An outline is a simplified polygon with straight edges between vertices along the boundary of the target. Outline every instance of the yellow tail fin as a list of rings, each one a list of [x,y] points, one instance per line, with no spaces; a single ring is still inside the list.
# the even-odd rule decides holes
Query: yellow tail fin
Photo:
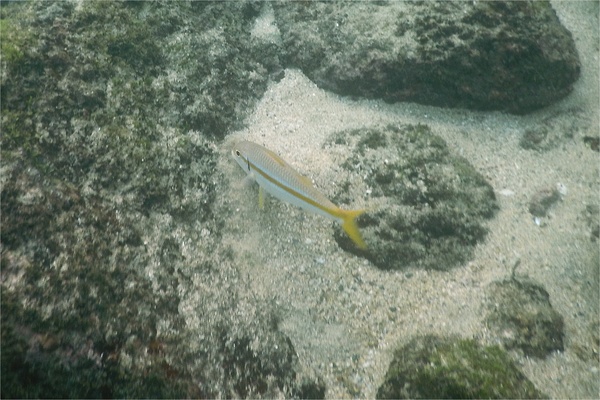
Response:
[[[360,249],[364,250],[368,247],[362,238],[355,220],[359,215],[363,214],[367,210],[343,210],[342,217],[343,220],[342,227],[347,234],[352,240],[356,245]]]

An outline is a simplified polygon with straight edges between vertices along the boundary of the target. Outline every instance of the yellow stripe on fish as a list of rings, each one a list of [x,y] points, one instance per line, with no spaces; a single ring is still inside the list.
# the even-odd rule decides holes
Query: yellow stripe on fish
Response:
[[[362,238],[355,221],[358,216],[365,212],[365,210],[345,210],[338,207],[317,190],[309,179],[295,171],[291,166],[275,153],[265,147],[249,141],[241,141],[234,146],[233,154],[237,162],[246,172],[254,178],[261,187],[273,196],[297,206],[341,223],[344,230],[359,249],[366,249],[366,244]]]

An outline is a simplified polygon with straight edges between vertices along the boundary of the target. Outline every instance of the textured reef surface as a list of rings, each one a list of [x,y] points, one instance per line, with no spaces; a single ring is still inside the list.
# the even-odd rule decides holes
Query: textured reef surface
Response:
[[[239,129],[270,86],[283,78],[285,69],[298,68],[320,87],[344,95],[482,110],[503,110],[522,115],[566,97],[579,75],[580,65],[572,38],[547,2],[342,2],[338,3],[174,2],[41,1],[0,3],[1,120],[1,365],[3,397],[101,398],[325,397],[328,388],[321,377],[306,371],[289,336],[282,331],[278,303],[261,301],[243,282],[240,262],[222,239],[233,206],[221,197],[229,179],[219,167],[220,146],[227,135]],[[449,271],[466,263],[487,234],[487,224],[499,209],[492,187],[466,159],[452,153],[428,125],[395,125],[338,132],[325,145],[350,149],[337,165],[349,175],[360,173],[366,179],[343,182],[334,200],[342,204],[365,189],[379,206],[358,220],[370,250],[357,252],[340,230],[333,234],[341,249],[365,258],[381,270],[419,269]],[[499,348],[482,348],[470,341],[428,337],[418,340],[393,362],[378,395],[382,397],[540,397]],[[549,305],[549,295],[542,289],[515,282],[493,286],[498,305],[489,316],[491,324],[515,334],[503,345],[541,357],[562,348],[563,320]],[[557,122],[552,120],[525,135],[522,148],[544,151],[558,147]],[[541,307],[531,320],[509,320],[513,307],[516,298],[522,306]],[[592,239],[598,240],[597,205],[591,205],[588,216]],[[421,381],[438,388],[438,392],[419,391]],[[411,372],[400,362],[404,357],[419,366]],[[581,350],[592,358],[593,344]]]

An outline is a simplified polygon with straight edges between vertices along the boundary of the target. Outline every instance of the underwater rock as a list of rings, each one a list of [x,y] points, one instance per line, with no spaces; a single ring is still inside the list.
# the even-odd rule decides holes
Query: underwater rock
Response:
[[[520,147],[528,150],[545,151],[558,147],[559,145],[567,143],[577,137],[583,136],[585,132],[592,130],[592,122],[587,119],[580,108],[573,107],[566,110],[558,112],[536,123],[532,126],[525,129],[519,142]]]
[[[325,388],[322,383],[305,380],[299,383],[296,382],[298,358],[289,337],[275,329],[268,329],[269,325],[265,327],[261,323],[257,332],[247,328],[241,338],[226,332],[220,337],[220,347],[219,352],[222,356],[219,365],[224,374],[224,388],[229,390],[239,398],[276,398],[278,393],[293,397],[305,398],[310,395],[310,398],[324,398]]]
[[[384,380],[377,393],[377,398],[394,399],[417,398],[546,398],[518,369],[503,350],[496,346],[482,347],[474,341],[456,338],[441,338],[429,335],[424,337],[414,339],[406,345],[396,350]]]
[[[246,320],[243,312],[235,312],[236,298],[231,269],[223,261],[218,267],[196,263],[204,246],[217,260],[227,260],[227,254],[215,254],[219,227],[207,220],[202,224],[213,231],[208,239],[194,228],[164,214],[155,219],[129,209],[138,203],[126,203],[121,207],[99,196],[87,194],[74,185],[45,175],[20,154],[3,151],[2,166],[1,242],[2,248],[2,392],[4,397],[111,398],[129,398],[240,397],[324,397],[324,384],[301,376],[296,355],[289,338],[277,330],[272,311],[253,297],[243,300],[258,310]],[[201,306],[192,313],[203,317],[199,329],[187,328],[185,313],[181,312],[182,293],[195,293]],[[215,291],[210,293],[198,289],[198,278],[208,282]],[[195,243],[192,258],[184,253],[185,243]]]
[[[579,359],[585,361],[592,361],[596,362],[599,358],[600,352],[600,316],[596,314],[582,331],[582,335],[575,338],[569,345],[570,350],[572,349]]]
[[[6,5],[2,7],[3,27],[9,34],[3,35],[2,114],[5,145],[52,145],[55,152],[64,148],[65,136],[86,136],[90,142],[99,130],[103,133],[110,128],[113,136],[123,136],[125,131],[143,131],[149,141],[162,129],[169,128],[184,132],[195,130],[212,137],[223,137],[231,130],[237,127],[265,91],[271,74],[279,74],[278,47],[250,34],[255,20],[261,9],[260,4],[240,3],[182,3],[169,7],[156,3],[111,3],[91,2],[80,5],[70,2],[43,2]],[[92,143],[78,143],[81,152]],[[146,145],[140,138],[139,147]]]
[[[547,291],[536,283],[523,280],[512,279],[499,282],[495,282],[490,285],[487,295],[487,305],[489,312],[487,319],[489,325],[506,348],[513,349],[521,349],[526,355],[541,358],[548,356],[551,352],[564,350],[563,340],[564,336],[564,322],[562,316],[553,309]]]
[[[549,105],[567,95],[580,74],[580,63],[572,36],[561,24],[549,1],[512,2],[508,1],[440,2],[298,2],[274,4],[277,22],[282,34],[287,66],[299,68],[320,87],[345,95],[384,99],[389,102],[408,101],[431,105],[486,110],[502,110],[522,114]]]
[[[550,207],[560,200],[561,196],[559,190],[556,188],[546,188],[538,191],[533,195],[530,201],[529,206],[529,211],[533,216],[540,217],[545,217]]]
[[[600,150],[600,137],[588,136],[584,136],[583,139],[584,144],[594,151],[599,152]]]
[[[120,369],[119,364],[127,339],[133,335],[142,343],[149,343],[156,334],[157,319],[177,328],[183,322],[177,311],[176,281],[162,278],[156,281],[166,290],[160,296],[153,292],[147,279],[136,269],[148,262],[141,234],[133,221],[96,196],[87,196],[75,185],[46,176],[20,155],[3,151],[3,172],[1,225],[2,263],[2,394],[7,397],[59,397],[63,398],[180,396],[185,394],[176,381],[169,380],[165,369],[140,362],[132,369]],[[143,345],[131,351],[139,359],[147,359]]]
[[[166,6],[160,3],[57,2],[3,4],[0,8],[2,18],[1,193],[2,397],[106,398],[159,398],[267,396],[294,397],[324,393],[324,385],[301,376],[291,342],[268,320],[273,311],[251,296],[241,298],[231,286],[236,269],[224,267],[228,252],[218,247],[226,213],[215,209],[218,184],[224,180],[216,168],[218,153],[207,137],[222,137],[237,124],[265,89],[271,72],[277,72],[276,48],[249,33],[262,6],[248,3],[183,3]],[[216,320],[214,316],[226,316],[236,304],[229,298],[259,309],[253,326],[234,315]],[[194,308],[192,315],[204,310],[202,323],[192,329],[181,303],[194,293],[202,307]],[[210,283],[211,295],[196,285],[201,277]]]
[[[486,237],[485,220],[493,217],[498,207],[492,187],[486,181],[464,158],[451,154],[444,140],[433,134],[426,125],[390,126],[340,132],[333,135],[325,145],[333,147],[340,144],[350,149],[343,152],[351,155],[339,164],[352,175],[361,177],[340,183],[334,202],[347,204],[353,198],[369,193],[368,211],[356,219],[368,249],[364,251],[358,250],[337,226],[334,238],[342,248],[368,259],[379,268],[395,270],[410,267],[444,270],[454,267],[468,260],[475,245]]]

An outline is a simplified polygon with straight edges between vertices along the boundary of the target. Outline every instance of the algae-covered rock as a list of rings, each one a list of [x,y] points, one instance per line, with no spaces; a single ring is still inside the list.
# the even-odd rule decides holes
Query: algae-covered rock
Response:
[[[1,5],[1,103],[2,133],[0,140],[2,311],[2,397],[74,398],[291,397],[325,392],[320,384],[301,376],[293,346],[272,321],[274,310],[253,297],[238,294],[237,273],[220,241],[225,212],[216,208],[217,184],[225,180],[216,168],[217,152],[211,138],[223,136],[238,123],[265,88],[271,72],[278,68],[274,49],[249,34],[261,6],[253,3],[214,3],[58,2],[21,2]],[[253,309],[253,313],[240,312],[238,308]]]
[[[353,198],[369,193],[367,213],[359,217],[358,223],[368,247],[366,251],[357,250],[338,228],[335,237],[341,247],[366,258],[382,269],[398,269],[413,267],[446,270],[463,262],[469,258],[475,245],[486,236],[485,220],[494,216],[497,206],[493,190],[483,177],[464,158],[451,154],[444,140],[433,134],[426,125],[391,126],[341,132],[334,135],[326,145],[331,146],[342,145],[350,147],[349,156],[340,164],[355,177],[341,184],[336,199],[339,203],[347,203]]]
[[[200,225],[186,224],[168,214],[169,208],[151,211],[149,216],[126,209],[137,203],[120,208],[98,196],[86,194],[73,184],[49,177],[25,162],[22,155],[5,152],[2,167],[2,310],[2,392],[5,397],[99,398],[104,397],[134,398],[231,397],[323,396],[323,385],[300,375],[297,357],[289,339],[279,331],[271,309],[251,297],[238,300],[235,270],[227,261],[227,253],[218,250],[219,224],[199,214]],[[186,314],[182,300],[187,300],[196,295],[193,309]],[[189,314],[202,321],[197,326],[189,327]],[[209,252],[219,265],[196,261],[207,258]],[[236,311],[239,307],[254,308],[254,312]]]
[[[233,127],[239,125],[245,114],[264,91],[271,73],[280,71],[275,47],[264,46],[250,34],[254,20],[260,11],[260,6],[249,3],[180,3],[169,6],[159,3],[108,3],[100,1],[90,1],[78,5],[74,2],[33,2],[2,7],[2,30],[18,31],[2,37],[2,99],[3,125],[12,128],[5,131],[7,144],[15,141],[24,146],[57,141],[59,135],[94,136],[98,129],[144,130],[150,139],[155,131],[165,127],[199,131],[215,137],[222,137]],[[22,132],[30,132],[24,138]]]
[[[178,313],[177,280],[165,275],[156,278],[155,284],[161,286],[164,292],[158,296],[152,289],[152,282],[141,274],[140,269],[150,264],[152,258],[146,250],[139,227],[126,213],[122,213],[96,196],[86,196],[73,184],[48,177],[26,163],[16,154],[8,161],[4,152],[2,196],[2,287],[2,394],[7,397],[50,397],[73,398],[96,397],[178,397],[187,394],[178,379],[169,379],[171,366],[162,355],[150,358],[144,351],[157,339],[173,345],[178,341],[175,337],[157,334],[157,324],[166,324],[176,330],[183,325],[183,319]],[[120,369],[119,362],[126,352],[140,361],[132,368]],[[126,350],[128,340],[136,343]]]
[[[580,64],[572,36],[561,24],[549,1],[499,1],[457,2],[296,2],[278,3],[274,6],[286,53],[286,64],[299,68],[321,87],[341,94],[383,99],[387,101],[411,101],[438,106],[506,110],[515,113],[524,113],[550,104],[567,95],[580,74]]]
[[[472,340],[452,338],[440,338],[433,336],[413,339],[410,343],[395,351],[393,359],[386,374],[383,384],[378,389],[377,398],[541,398],[545,397],[518,369],[503,350],[496,346],[482,347]]]
[[[553,309],[547,291],[536,283],[524,280],[511,279],[505,281],[492,283],[487,292],[489,314],[487,318],[488,325],[502,343],[509,349],[521,349],[526,355],[542,358],[547,356],[554,351],[561,351],[565,348],[563,344],[564,334],[564,322],[562,316]]]

